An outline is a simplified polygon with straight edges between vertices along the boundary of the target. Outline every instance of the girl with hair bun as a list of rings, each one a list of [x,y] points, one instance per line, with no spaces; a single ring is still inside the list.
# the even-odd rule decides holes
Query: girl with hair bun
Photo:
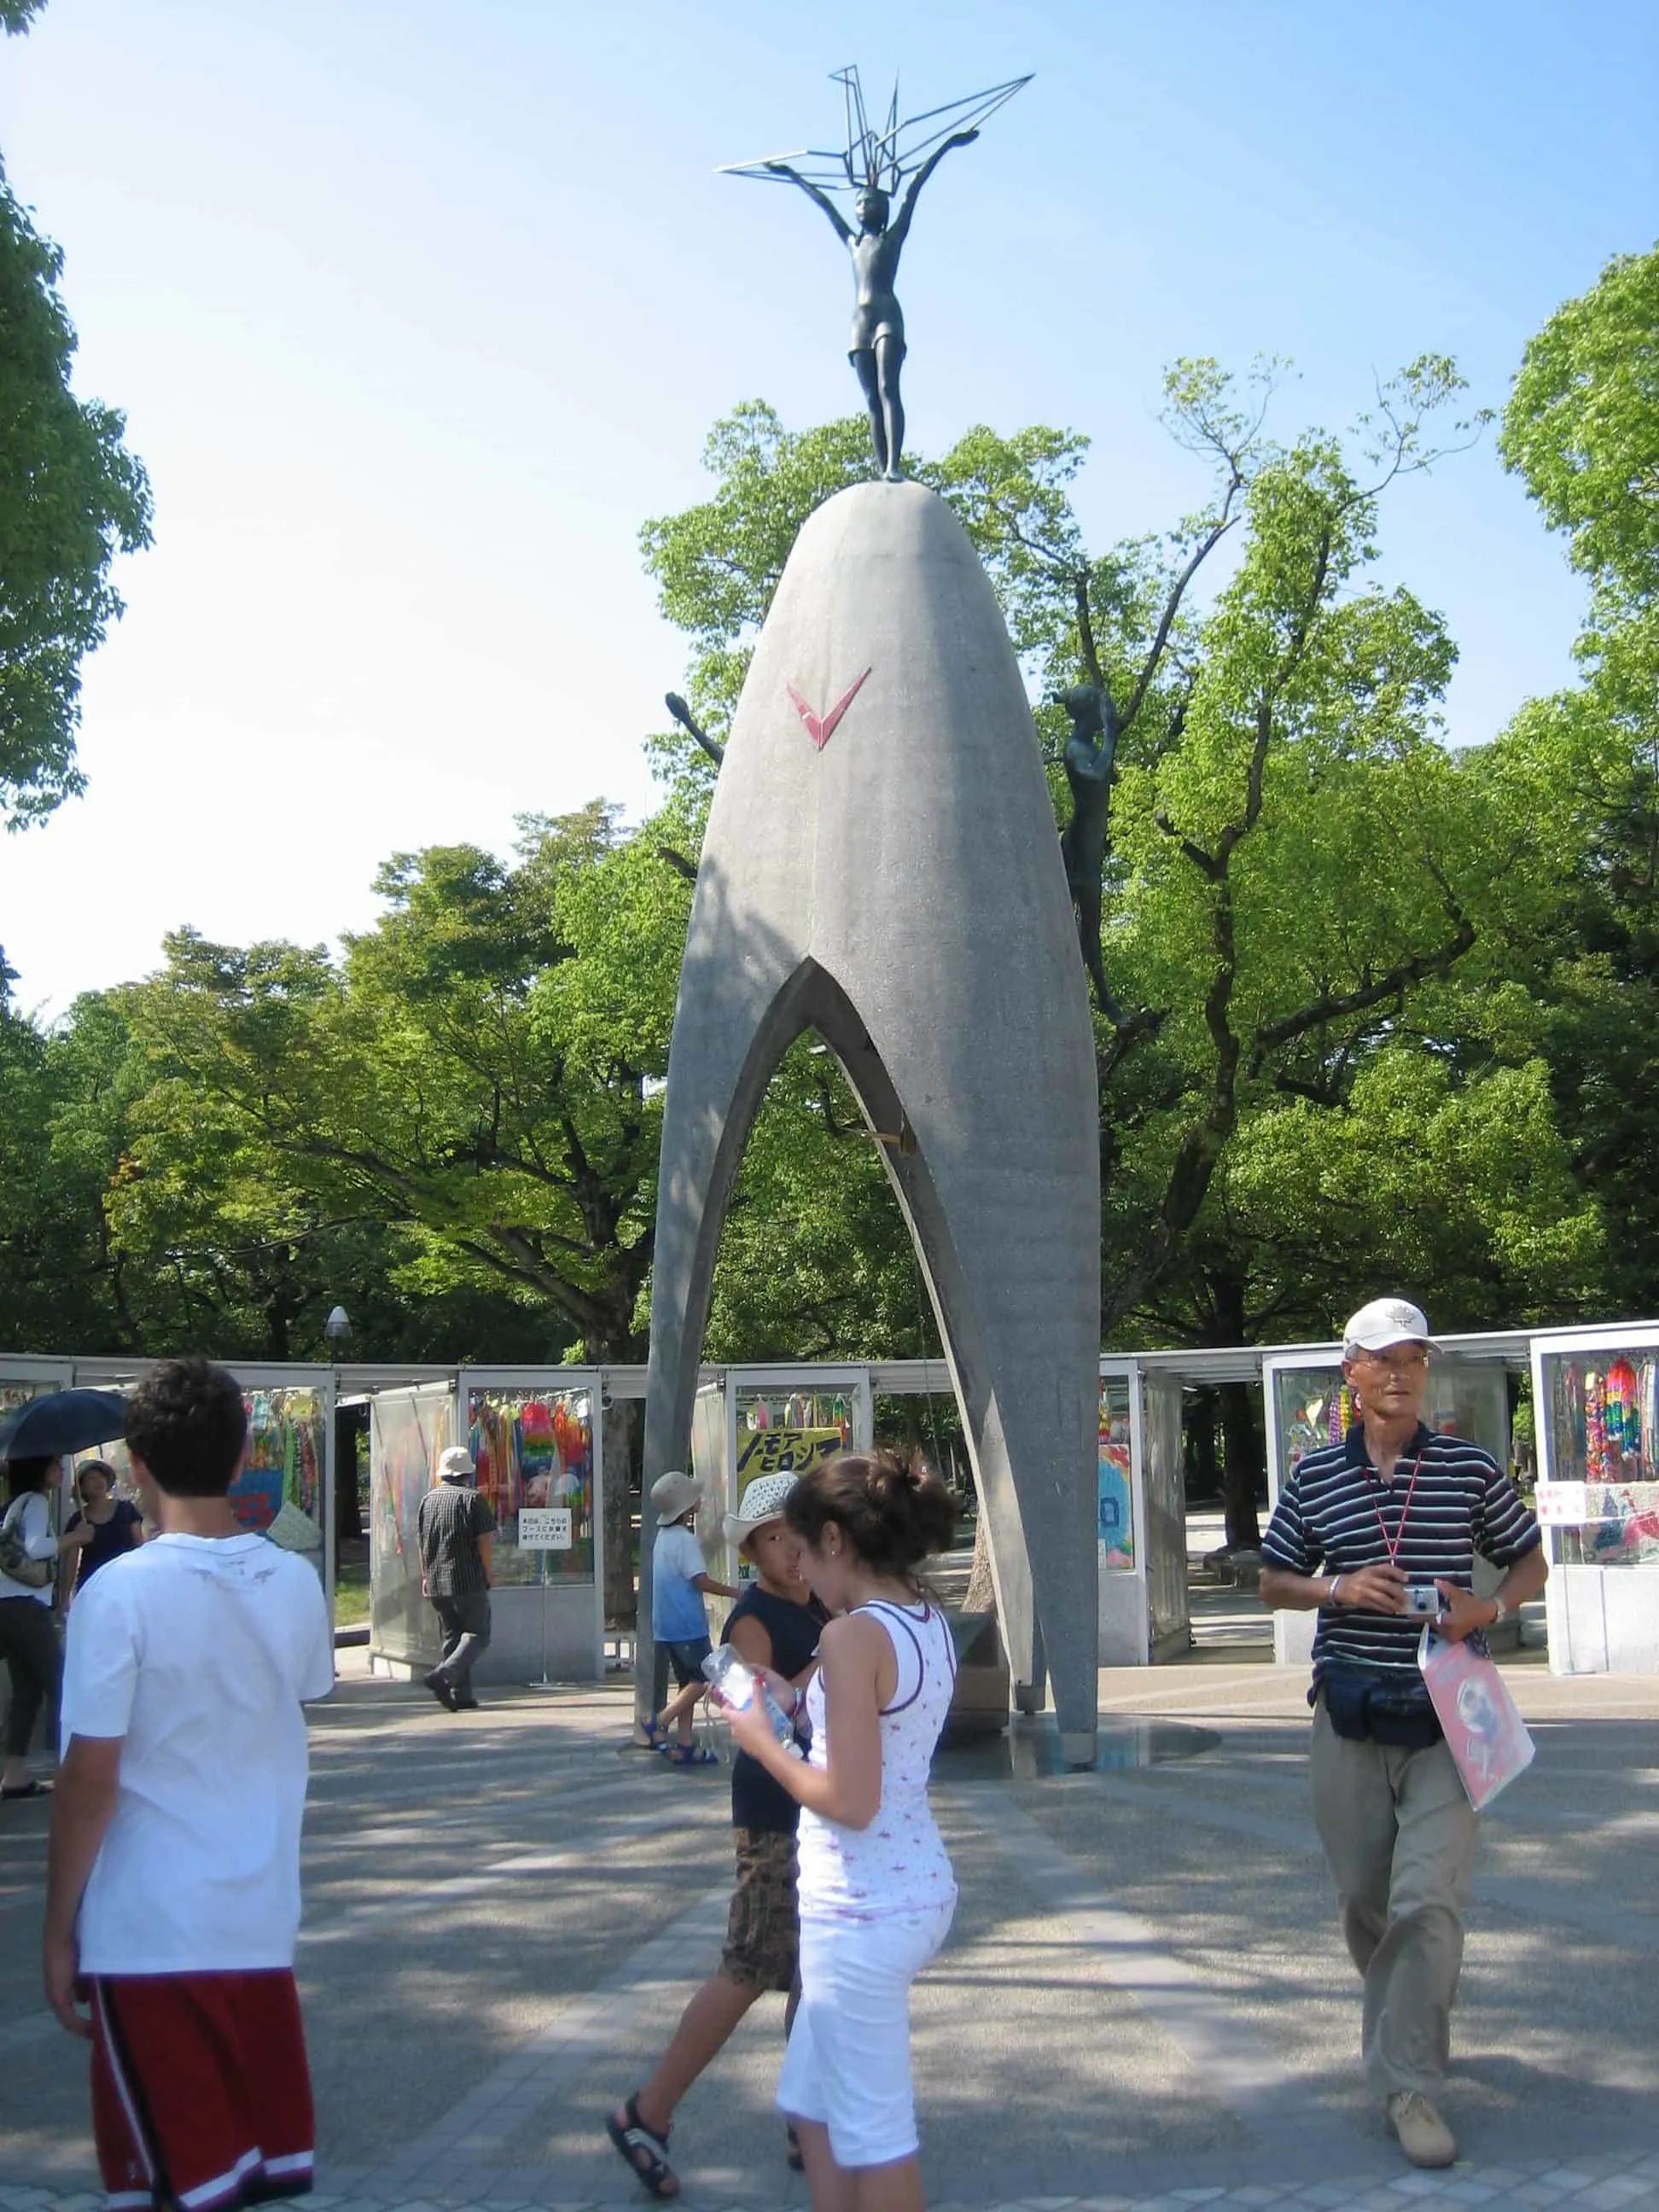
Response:
[[[775,2098],[799,2135],[815,2212],[917,2212],[922,2203],[909,2053],[908,1986],[941,1945],[954,1913],[957,1884],[926,1794],[929,1766],[952,1698],[957,1662],[948,1622],[916,1579],[921,1561],[950,1543],[957,1514],[953,1498],[934,1475],[884,1454],[842,1456],[802,1476],[788,1496],[784,1517],[804,1544],[803,1569],[817,1597],[836,1614],[819,1640],[820,1667],[801,1698],[781,1676],[768,1679],[786,1712],[800,1705],[811,1726],[809,1757],[798,1759],[780,1746],[759,1703],[725,1712],[737,1740],[800,1804],[798,1881],[801,1996]]]

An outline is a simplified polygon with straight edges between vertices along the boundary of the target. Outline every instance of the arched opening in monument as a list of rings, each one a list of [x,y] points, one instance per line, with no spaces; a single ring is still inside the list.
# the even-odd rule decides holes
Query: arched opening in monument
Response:
[[[785,1049],[758,1107],[735,1174],[716,1249],[702,1360],[705,1365],[815,1366],[821,1363],[924,1362],[935,1370],[936,1388],[878,1395],[873,1409],[872,1438],[908,1457],[919,1454],[964,1501],[958,1549],[970,1553],[977,1522],[977,1495],[959,1408],[948,1381],[938,1322],[921,1265],[883,1157],[884,1150],[915,1145],[907,1119],[892,1128],[872,1128],[831,1047],[810,1026]],[[836,1417],[834,1391],[800,1406],[797,1390],[769,1386],[748,1408],[753,1425],[787,1430]],[[944,1572],[941,1586],[946,1596],[960,1595],[969,1579],[965,1557]],[[771,1455],[789,1449],[787,1436],[774,1433]]]
[[[769,1086],[793,1047],[822,1044],[836,1064],[847,1097],[854,1101],[908,1233],[912,1265],[926,1297],[953,1389],[986,1547],[991,1586],[1018,1705],[1025,1711],[1041,1711],[1048,1674],[1034,1597],[1031,1563],[998,1394],[1000,1378],[982,1342],[980,1316],[947,1216],[910,1113],[854,1005],[839,982],[815,960],[802,960],[755,1029],[702,1188],[663,1194],[683,1214],[690,1236],[684,1258],[674,1340],[660,1379],[674,1394],[672,1405],[657,1401],[647,1413],[648,1429],[654,1417],[659,1451],[683,1462],[697,1371],[705,1350],[720,1248],[745,1153]]]

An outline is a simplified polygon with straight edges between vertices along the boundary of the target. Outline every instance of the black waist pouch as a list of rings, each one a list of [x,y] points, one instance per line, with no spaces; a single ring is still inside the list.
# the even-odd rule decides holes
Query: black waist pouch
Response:
[[[1322,1670],[1320,1689],[1334,1733],[1349,1741],[1370,1740],[1385,1746],[1410,1749],[1425,1748],[1442,1739],[1443,1730],[1422,1677],[1385,1676],[1333,1661]]]

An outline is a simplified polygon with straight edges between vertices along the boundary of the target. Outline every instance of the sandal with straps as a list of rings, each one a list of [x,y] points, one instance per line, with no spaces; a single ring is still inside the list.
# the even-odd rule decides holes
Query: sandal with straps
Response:
[[[629,2096],[623,2108],[626,2124],[619,2124],[614,2112],[606,2113],[606,2131],[617,2151],[629,2166],[635,2178],[654,2198],[665,2199],[678,2195],[679,2183],[666,2158],[670,2128],[659,2135],[642,2122],[637,2107],[637,2093]]]

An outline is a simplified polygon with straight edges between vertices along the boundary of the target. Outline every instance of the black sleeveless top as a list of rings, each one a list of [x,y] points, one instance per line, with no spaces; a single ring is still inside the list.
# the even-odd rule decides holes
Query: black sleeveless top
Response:
[[[821,1631],[831,1617],[815,1595],[804,1604],[775,1595],[756,1582],[745,1589],[727,1617],[725,1632],[728,1641],[732,1623],[746,1617],[757,1620],[770,1638],[773,1669],[791,1680],[805,1669],[817,1650]],[[734,1826],[790,1834],[796,1832],[799,1810],[798,1802],[751,1755],[739,1750],[734,1759],[732,1784],[732,1818]]]

